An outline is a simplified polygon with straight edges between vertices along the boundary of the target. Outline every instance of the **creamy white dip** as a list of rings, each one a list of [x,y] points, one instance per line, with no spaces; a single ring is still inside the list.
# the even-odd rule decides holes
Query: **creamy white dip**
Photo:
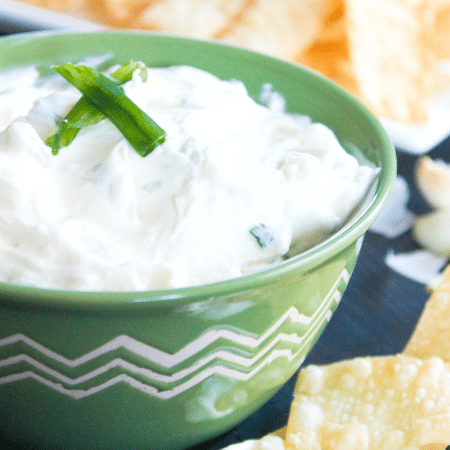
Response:
[[[214,76],[194,68],[182,66],[163,69],[149,69],[146,83],[135,73],[132,80],[124,85],[125,93],[167,132],[166,142],[144,158],[139,156],[108,119],[82,130],[71,144],[55,156],[42,140],[56,131],[56,120],[67,113],[81,94],[58,76],[41,86],[37,85],[37,73],[33,68],[4,75],[0,101],[0,280],[41,287],[95,291],[108,290],[146,290],[197,285],[241,276],[277,263],[292,248],[299,252],[318,244],[339,227],[363,196],[376,173],[375,169],[359,165],[356,159],[344,151],[331,131],[323,125],[310,123],[303,117],[284,113],[278,101],[263,107],[249,97],[243,84],[237,81],[221,81]],[[262,230],[261,245],[257,238]]]

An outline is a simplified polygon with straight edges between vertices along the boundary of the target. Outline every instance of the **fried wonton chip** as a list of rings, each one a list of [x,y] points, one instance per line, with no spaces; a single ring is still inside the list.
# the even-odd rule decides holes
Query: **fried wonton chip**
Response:
[[[421,193],[424,198],[431,207],[436,209],[445,208],[450,209],[450,165],[439,160],[434,160],[427,156],[423,156],[419,160],[416,166],[415,173],[415,182]]]
[[[65,13],[69,15],[75,16],[79,18],[85,19],[89,18],[88,7],[89,2],[86,0],[25,0],[27,1],[19,0],[25,3],[30,4],[34,6],[41,7],[47,9],[51,11]]]
[[[343,0],[328,0],[327,9],[327,13],[324,19],[320,30],[314,42],[308,47],[297,54],[295,58],[298,62],[311,68],[321,73],[334,81],[349,91],[356,92],[357,88],[357,81],[352,74],[349,59],[349,52],[347,30],[347,22],[345,6]]]
[[[448,76],[436,68],[440,60],[450,58],[450,0],[385,0],[376,2],[372,0],[328,0],[336,7],[325,20],[323,29],[318,38],[304,53],[298,55],[297,60],[321,72],[357,96],[378,116],[406,123],[427,122],[433,96],[437,89],[447,89],[449,84]]]
[[[450,364],[436,357],[425,360],[399,355],[394,356],[358,358],[324,366],[311,365],[300,371],[286,432],[286,450],[420,450],[443,450],[450,442]]]
[[[133,24],[136,27],[168,32],[200,38],[212,38],[224,28],[229,26],[235,19],[247,2],[246,0],[163,0],[151,2],[142,12]]]
[[[87,0],[26,0],[26,3],[56,11],[65,11],[73,9],[82,7]]]
[[[436,289],[432,293],[424,308],[415,330],[406,347],[403,353],[406,355],[421,358],[428,358],[432,356],[438,356],[445,360],[450,362],[450,266],[445,269]],[[450,443],[450,427],[449,429],[449,445]]]
[[[345,0],[347,13],[348,33],[350,61],[353,75],[358,81],[358,90],[361,97],[378,115],[406,122],[422,122],[427,120],[434,83],[432,75],[434,65],[439,59],[437,18],[444,2],[433,0],[408,1],[404,0],[385,0],[381,3],[370,0]],[[448,29],[445,35],[449,36]]]
[[[285,0],[281,1],[265,0],[258,0],[248,3],[238,16],[223,30],[215,36],[229,43],[283,58],[292,59],[301,51],[308,47],[317,37],[328,8],[328,0]]]
[[[224,450],[285,450],[284,443],[282,438],[273,434],[264,437],[260,439],[248,440],[244,441],[241,443],[233,444],[225,448]]]
[[[412,230],[412,235],[418,244],[435,254],[446,258],[450,257],[450,165],[440,160],[434,160],[427,156],[423,156],[418,162],[416,166],[415,177],[416,184],[425,200],[433,210],[417,217]]]
[[[107,19],[108,23],[113,26],[123,27],[130,26],[135,19],[136,16],[140,14],[142,10],[152,3],[152,0],[104,0],[100,2],[90,2],[93,8],[97,13],[97,17],[100,21],[103,18]]]

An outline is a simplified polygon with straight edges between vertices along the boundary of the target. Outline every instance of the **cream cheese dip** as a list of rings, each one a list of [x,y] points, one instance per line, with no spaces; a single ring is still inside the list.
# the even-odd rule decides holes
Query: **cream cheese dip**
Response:
[[[301,252],[319,243],[339,228],[365,193],[376,174],[376,169],[361,165],[341,147],[334,135],[327,127],[284,112],[278,97],[263,107],[249,97],[243,84],[238,81],[222,81],[210,74],[191,67],[178,67],[148,69],[148,79],[144,83],[136,70],[131,81],[123,85],[126,94],[166,131],[166,141],[145,158],[137,154],[109,120],[82,129],[74,141],[54,156],[43,141],[56,130],[56,121],[70,110],[81,94],[63,80],[56,77],[39,86],[36,71],[32,69],[1,75],[6,82],[0,96],[0,280],[46,288],[98,291],[121,291],[172,288],[203,284],[241,276],[277,263],[288,253]]]

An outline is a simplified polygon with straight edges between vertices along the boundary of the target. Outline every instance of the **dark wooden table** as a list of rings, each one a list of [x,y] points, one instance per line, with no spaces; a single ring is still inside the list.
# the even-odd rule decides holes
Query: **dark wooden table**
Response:
[[[394,354],[402,351],[409,338],[420,315],[428,296],[424,285],[406,278],[389,269],[383,261],[389,248],[397,252],[405,252],[417,248],[409,232],[393,240],[368,231],[364,241],[360,256],[351,280],[338,308],[325,331],[306,360],[303,365],[312,364],[323,364],[358,356]],[[285,426],[287,421],[296,374],[270,401],[246,420],[229,432],[211,441],[192,448],[189,450],[219,450],[228,445],[248,439],[257,438]],[[407,208],[418,214],[428,211],[428,207],[418,192],[412,178],[417,156],[397,150],[398,160],[398,172],[410,185],[411,197]],[[430,157],[450,162],[450,137],[428,153]],[[4,450],[17,450],[8,444],[4,444]],[[0,29],[0,35],[7,34],[12,30]]]

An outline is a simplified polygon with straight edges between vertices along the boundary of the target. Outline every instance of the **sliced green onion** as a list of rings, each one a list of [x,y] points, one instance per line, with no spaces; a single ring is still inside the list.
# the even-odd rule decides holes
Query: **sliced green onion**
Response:
[[[138,69],[140,69],[139,75],[144,82],[148,80],[147,66],[143,62],[139,61],[129,61],[121,66],[110,75],[115,79],[121,84],[131,80],[134,72]]]
[[[255,238],[258,244],[262,248],[266,248],[272,245],[275,239],[273,230],[264,224],[260,224],[255,226],[249,230],[250,234]]]
[[[106,117],[104,114],[83,96],[72,108],[64,119],[60,124],[57,132],[45,140],[45,144],[51,147],[54,155],[58,154],[60,149],[69,145],[74,140],[81,128],[86,127],[90,125],[94,125],[102,120]]]
[[[81,128],[98,123],[105,118],[109,119],[121,132],[135,150],[143,157],[150,153],[157,146],[165,141],[165,132],[143,111],[125,95],[123,89],[118,85],[130,80],[134,71],[141,68],[140,75],[144,81],[148,78],[144,63],[130,61],[119,68],[111,75],[116,78],[117,82],[87,66],[67,63],[55,68],[62,76],[79,90],[83,95],[61,123],[57,132],[44,142],[52,148],[52,154],[57,154],[61,148],[70,144],[76,136]]]
[[[74,106],[60,124],[57,132],[53,135],[46,139],[45,143],[52,148],[52,152],[55,156],[62,147],[68,146],[76,137],[80,129],[97,123],[106,118],[103,113],[83,96]],[[142,81],[146,81],[148,77],[146,65],[142,62],[129,61],[121,66],[110,75],[117,80],[120,85],[132,79],[133,74],[135,70],[140,69],[139,75],[141,76]]]

